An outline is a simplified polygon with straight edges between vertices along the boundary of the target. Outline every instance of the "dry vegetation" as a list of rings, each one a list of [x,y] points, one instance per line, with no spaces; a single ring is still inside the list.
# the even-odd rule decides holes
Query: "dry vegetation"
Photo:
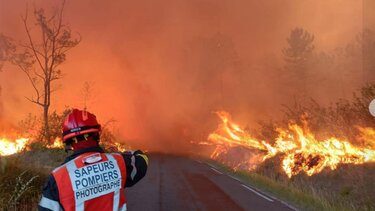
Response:
[[[163,113],[168,116],[164,110],[152,110],[148,113],[149,99],[154,100],[153,91],[167,99],[172,99],[176,104],[161,107],[167,107],[171,120],[180,119],[172,110],[184,111],[199,105],[199,111],[190,113],[190,116],[199,116],[199,123],[209,121],[210,111],[214,108],[223,108],[228,107],[232,110],[252,104],[248,112],[257,112],[256,104],[263,99],[276,98],[270,103],[287,102],[294,97],[298,98],[295,102],[284,106],[284,118],[278,121],[260,122],[260,128],[256,132],[259,139],[274,140],[277,133],[275,129],[286,125],[290,121],[300,123],[302,115],[309,122],[309,126],[317,138],[329,136],[344,137],[350,140],[353,144],[362,145],[366,144],[364,139],[358,136],[357,126],[374,128],[375,120],[368,112],[368,104],[375,96],[375,84],[368,84],[350,99],[342,99],[329,106],[322,106],[319,100],[307,99],[307,96],[321,97],[346,96],[353,88],[375,80],[375,32],[368,29],[357,35],[353,42],[330,51],[315,48],[315,35],[302,28],[294,28],[287,39],[287,46],[281,50],[284,61],[284,67],[280,67],[273,57],[264,58],[268,65],[256,64],[262,71],[254,71],[252,66],[240,65],[247,62],[246,58],[241,62],[243,54],[239,56],[231,36],[219,33],[211,38],[197,39],[197,44],[189,46],[180,66],[176,69],[186,72],[175,71],[179,77],[169,77],[174,80],[168,82],[174,86],[172,90],[177,90],[182,99],[164,90],[160,93],[153,90],[144,95],[136,89],[136,114],[144,128],[158,132],[150,134],[157,139],[164,127],[155,114]],[[279,168],[280,159],[275,157],[263,163],[253,173],[238,171],[238,175],[284,199],[289,200],[303,208],[321,210],[375,210],[375,165],[371,164],[357,166],[351,165],[340,165],[336,171],[328,170],[310,177],[301,174],[289,179]],[[42,185],[51,169],[59,165],[66,155],[62,150],[47,149],[43,144],[38,142],[31,145],[30,151],[7,157],[0,157],[0,210],[30,210],[35,208],[40,196]],[[60,125],[69,108],[61,113],[50,112],[48,117],[49,100],[42,102],[37,89],[36,99],[31,101],[44,107],[45,117],[30,115],[20,123],[21,132],[35,140],[43,140],[45,136],[54,138],[60,136]],[[11,54],[15,49],[4,35],[0,34],[0,39],[4,52],[0,56],[0,68],[4,61],[12,60]],[[117,147],[112,142],[117,136],[104,126],[102,136],[102,143],[110,143],[107,148]],[[146,85],[154,86],[153,81],[147,81],[145,78],[154,78],[158,87],[160,83],[158,71],[148,71],[143,79]],[[18,64],[25,73],[29,74],[33,63],[13,58],[13,63]],[[67,42],[71,39],[70,35],[61,37],[63,49],[73,47],[80,41]],[[243,159],[255,152],[235,147],[227,156],[240,153],[244,155]],[[58,54],[58,65],[65,60],[65,54]],[[156,125],[148,125],[153,119],[158,119]],[[188,92],[182,90],[180,83],[185,85]],[[60,72],[55,72],[57,79],[62,76]],[[274,84],[267,87],[260,86],[261,84]],[[191,130],[200,130],[194,124]],[[181,74],[184,78],[184,84],[179,79]],[[48,120],[48,124],[43,124],[43,118]],[[189,96],[193,96],[193,105],[187,101],[192,101]],[[267,89],[266,93],[259,90],[263,88]],[[44,17],[42,9],[38,14]],[[173,142],[177,138],[172,134]],[[125,84],[121,79],[121,87]],[[230,101],[234,95],[236,100]],[[224,102],[227,96],[229,102]],[[172,133],[168,128],[167,134]],[[259,109],[265,105],[258,105]],[[42,70],[48,68],[41,66]],[[173,57],[167,59],[172,61]],[[175,122],[171,121],[174,127]]]
[[[295,28],[287,39],[287,46],[282,51],[285,61],[285,66],[280,78],[289,88],[280,87],[284,97],[291,101],[283,105],[283,117],[279,119],[273,119],[267,122],[259,122],[260,127],[256,129],[247,129],[247,132],[259,140],[266,140],[272,142],[278,135],[276,128],[286,129],[288,123],[293,122],[303,126],[303,122],[308,122],[308,127],[318,140],[333,137],[343,140],[347,140],[354,145],[364,147],[373,147],[374,137],[361,137],[359,128],[375,128],[375,119],[368,111],[369,103],[375,98],[374,69],[375,36],[374,31],[367,29],[356,36],[356,41],[344,47],[340,47],[332,52],[323,52],[316,48],[314,42],[315,36],[301,28]],[[362,165],[341,165],[335,170],[326,169],[321,173],[311,176],[300,174],[289,179],[281,169],[281,157],[274,157],[265,161],[252,172],[246,171],[249,167],[249,162],[239,167],[238,163],[255,158],[261,153],[256,150],[250,150],[239,147],[235,147],[219,158],[220,162],[232,167],[236,167],[236,171],[231,169],[227,170],[247,180],[254,185],[290,202],[303,209],[312,210],[375,210],[375,163],[369,163]],[[352,97],[348,97],[349,91],[356,87],[363,87],[354,93]],[[341,97],[334,103],[327,105],[327,98],[334,99]]]
[[[35,210],[40,199],[40,196],[43,185],[48,175],[50,168],[36,164],[43,162],[47,162],[43,159],[47,157],[47,160],[52,161],[60,153],[53,152],[53,156],[47,154],[52,154],[52,152],[44,153],[33,151],[31,152],[24,152],[13,156],[5,157],[1,157],[1,162],[0,166],[1,170],[0,183],[0,210]],[[40,157],[37,155],[43,155],[44,155]],[[32,154],[35,152],[35,155]]]
[[[235,171],[231,169],[225,169],[247,180],[254,185],[281,198],[294,204],[298,207],[309,210],[375,210],[375,163],[369,163],[362,165],[358,165],[342,164],[335,170],[326,169],[321,173],[311,176],[300,174],[289,179],[281,168],[281,160],[280,155],[267,160],[256,168],[252,173],[245,170],[247,166],[240,167]],[[369,114],[368,109],[369,102],[375,98],[375,85],[368,85],[364,87],[349,100],[342,99],[328,107],[321,106],[315,100],[305,101],[305,103],[296,102],[293,107],[285,107],[284,118],[279,121],[262,122],[257,134],[258,138],[265,140],[274,140],[277,133],[275,129],[290,121],[299,122],[302,116],[309,122],[309,126],[312,132],[319,138],[330,136],[345,137],[352,143],[359,146],[368,146],[372,144],[369,140],[359,136],[358,126],[365,127],[373,127],[375,124],[375,119]],[[221,156],[219,160],[227,165],[233,166],[237,166],[239,160],[243,160],[248,155],[256,152],[238,147],[233,149],[225,155]],[[242,156],[232,156],[235,154],[242,154]],[[235,161],[232,157],[237,157]]]
[[[0,210],[36,210],[44,182],[47,180],[47,177],[52,170],[62,164],[65,159],[72,152],[66,152],[61,148],[47,148],[48,141],[41,141],[44,132],[43,121],[43,117],[30,114],[25,119],[19,123],[20,132],[28,137],[31,141],[26,148],[22,152],[9,156],[0,157]],[[115,134],[111,129],[112,127],[105,123],[101,136],[102,147],[108,151],[112,151],[125,150],[125,146],[116,144],[117,140]],[[54,111],[49,116],[49,122],[50,134],[53,139],[61,137],[61,123],[71,109],[67,108],[60,113]]]

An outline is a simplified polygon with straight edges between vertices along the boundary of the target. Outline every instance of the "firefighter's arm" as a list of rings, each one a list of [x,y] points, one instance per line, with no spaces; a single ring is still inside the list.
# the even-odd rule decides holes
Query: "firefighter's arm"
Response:
[[[60,203],[59,202],[59,195],[57,186],[55,178],[51,175],[49,175],[48,179],[43,188],[42,197],[39,203],[38,208],[39,211],[48,211],[52,210],[55,211],[59,210],[63,210]]]
[[[131,187],[144,177],[147,171],[148,163],[148,158],[146,154],[139,150],[138,150],[134,152],[127,152],[123,153],[123,156],[126,164],[127,174],[126,182],[125,187]]]

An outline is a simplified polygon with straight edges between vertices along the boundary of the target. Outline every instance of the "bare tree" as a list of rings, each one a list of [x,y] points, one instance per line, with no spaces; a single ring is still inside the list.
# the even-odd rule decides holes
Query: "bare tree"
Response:
[[[14,53],[11,59],[11,62],[19,67],[25,74],[29,80],[35,92],[32,97],[25,97],[31,102],[43,108],[43,113],[44,135],[45,139],[50,143],[50,133],[48,116],[51,103],[52,83],[59,79],[61,79],[63,75],[61,69],[58,68],[66,59],[66,52],[77,45],[81,40],[79,34],[77,38],[73,38],[70,28],[63,23],[63,14],[65,1],[64,0],[60,8],[53,12],[52,16],[46,17],[44,9],[34,9],[34,16],[38,30],[35,32],[29,26],[28,17],[29,19],[28,8],[22,19],[22,20],[27,37],[27,41],[16,45],[17,49],[17,53]]]

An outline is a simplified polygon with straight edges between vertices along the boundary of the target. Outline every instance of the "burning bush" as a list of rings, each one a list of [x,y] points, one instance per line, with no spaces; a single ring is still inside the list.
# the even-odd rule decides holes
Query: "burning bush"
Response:
[[[263,123],[256,133],[243,129],[232,120],[230,114],[225,112],[218,112],[221,122],[217,130],[209,135],[209,142],[216,147],[211,157],[231,166],[236,170],[251,170],[288,186],[294,187],[311,194],[325,202],[328,207],[335,204],[341,207],[351,207],[361,209],[373,208],[375,199],[373,178],[375,173],[374,163],[375,159],[375,128],[375,118],[368,113],[368,106],[371,100],[375,98],[375,85],[368,85],[361,89],[360,94],[354,94],[352,101],[342,99],[335,104],[325,108],[312,100],[305,104],[297,103],[292,107],[285,107],[285,117],[278,122]]]
[[[44,139],[44,130],[42,117],[36,115],[30,114],[23,120],[19,122],[18,128],[13,127],[13,129],[6,132],[0,133],[0,156],[15,154],[25,150],[29,151],[36,150],[42,150],[48,148],[56,148],[60,150],[64,148],[61,138],[61,128],[62,122],[71,110],[68,106],[66,109],[61,112],[53,111],[49,116],[49,123],[50,137],[52,141],[51,143]],[[118,134],[113,128],[113,120],[112,120],[102,125],[101,139],[100,143],[102,147],[109,151],[125,151],[126,149],[125,144],[122,144]]]

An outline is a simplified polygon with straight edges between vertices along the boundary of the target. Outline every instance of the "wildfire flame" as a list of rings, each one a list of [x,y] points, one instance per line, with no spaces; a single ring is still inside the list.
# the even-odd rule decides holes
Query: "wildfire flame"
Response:
[[[24,138],[19,138],[15,140],[14,141],[7,138],[0,138],[0,156],[5,156],[14,154],[19,152],[23,150],[26,146],[29,140],[30,139]]]
[[[126,150],[126,148],[123,144],[115,142],[115,147],[116,147],[118,152],[125,152]]]
[[[21,152],[22,150],[26,149],[27,145],[31,143],[29,138],[19,138],[15,139],[5,138],[0,138],[0,156],[5,156],[10,155]],[[51,149],[54,148],[64,149],[64,144],[61,139],[61,138],[58,137],[50,144],[44,146]],[[121,143],[113,142],[113,147],[114,147],[113,151],[119,152],[123,152],[126,151],[125,145]]]
[[[211,155],[212,158],[216,158],[221,154],[227,151],[234,146],[240,146],[251,149],[257,149],[264,152],[263,161],[278,154],[282,154],[282,168],[289,178],[304,171],[308,176],[321,172],[324,168],[328,167],[332,170],[336,169],[339,163],[352,164],[362,164],[366,162],[375,162],[375,146],[369,146],[365,148],[355,146],[346,140],[340,140],[332,137],[322,141],[317,140],[307,127],[307,123],[302,127],[294,123],[290,123],[287,130],[277,129],[278,136],[273,145],[263,140],[258,140],[252,136],[238,125],[233,122],[229,113],[221,111],[216,113],[222,121],[217,130],[209,135],[208,140],[216,145],[216,149]],[[371,128],[359,128],[363,139],[365,139],[370,143],[375,141],[375,130]]]
[[[64,148],[64,145],[61,139],[62,138],[57,137],[57,139],[56,137],[53,143],[46,146],[48,148],[62,148],[60,149]]]
[[[28,138],[18,138],[14,140],[13,140],[9,138],[0,138],[0,156],[5,156],[10,155],[21,152],[22,150],[26,149],[26,146],[30,143],[30,139]],[[63,148],[64,146],[60,138],[56,138],[52,144],[46,145],[47,148]]]

